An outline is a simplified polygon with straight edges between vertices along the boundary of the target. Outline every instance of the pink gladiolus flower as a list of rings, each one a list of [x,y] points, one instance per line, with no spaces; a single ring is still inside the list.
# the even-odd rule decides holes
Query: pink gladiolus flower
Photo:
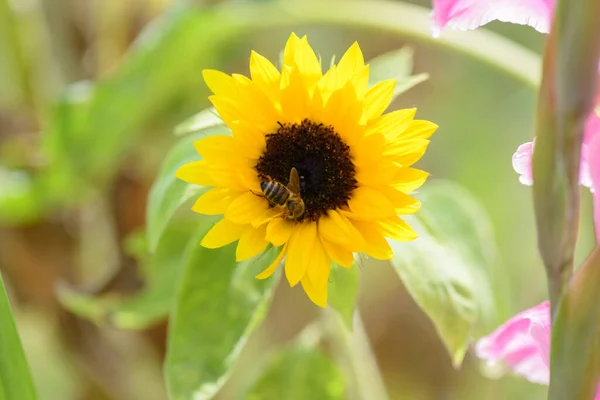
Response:
[[[600,243],[600,143],[600,117],[593,111],[586,122],[585,131],[581,154],[580,175],[580,185],[590,188],[593,194],[594,204],[594,217],[597,243]],[[519,175],[519,181],[524,184],[529,186],[533,184],[532,173],[532,156],[536,141],[524,143],[518,147],[512,158],[513,168]],[[591,173],[591,168],[595,168],[595,180]]]
[[[515,372],[523,376],[532,382],[543,384],[549,384],[550,325],[550,313],[549,302],[547,301],[537,306],[517,314],[489,335],[479,340],[475,348],[477,356],[487,361],[489,365],[503,363]]]
[[[446,26],[456,29],[465,30],[471,30],[495,20],[519,24],[528,25],[543,33],[548,33],[550,29],[552,14],[556,0],[433,0],[433,26],[434,36],[438,36],[442,29]]]
[[[475,349],[477,356],[486,361],[490,365],[503,364],[516,373],[535,383],[548,385],[550,374],[550,339],[551,335],[550,307],[549,302],[547,301],[514,316],[489,335],[480,339],[476,344]],[[595,400],[600,400],[600,392],[597,392]],[[600,145],[600,140],[595,141]]]

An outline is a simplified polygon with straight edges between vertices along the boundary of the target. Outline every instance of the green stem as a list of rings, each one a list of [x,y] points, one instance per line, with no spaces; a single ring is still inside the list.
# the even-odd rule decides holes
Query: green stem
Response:
[[[593,0],[573,2],[562,0],[558,5],[544,59],[543,74],[538,103],[536,133],[537,140],[533,160],[534,199],[538,236],[538,245],[547,273],[553,319],[559,301],[572,275],[574,251],[577,238],[579,211],[579,169],[582,143],[585,124],[594,102],[598,61],[600,48],[600,2]]]
[[[485,30],[468,32],[444,31],[441,37],[436,39],[432,36],[430,10],[414,5],[388,1],[341,1],[337,0],[319,1],[286,0],[274,3],[228,5],[214,10],[222,16],[223,20],[236,25],[243,30],[258,29],[299,24],[329,24],[376,29],[394,33],[404,38],[409,38],[433,45],[451,49],[456,52],[464,54],[492,66],[533,87],[539,85],[540,75],[540,60],[537,54],[501,36]]]
[[[348,394],[349,398],[357,400],[385,400],[389,398],[374,355],[371,349],[368,337],[364,328],[359,312],[355,310],[353,332],[347,329],[340,315],[334,310],[330,308],[324,311],[323,316],[324,326],[329,337],[336,357],[346,376],[350,390]]]

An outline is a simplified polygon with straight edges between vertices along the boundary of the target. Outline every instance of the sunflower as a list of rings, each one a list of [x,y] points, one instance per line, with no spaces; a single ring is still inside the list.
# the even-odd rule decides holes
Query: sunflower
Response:
[[[252,51],[250,59],[250,78],[235,73],[231,76],[216,70],[203,70],[204,80],[214,95],[208,97],[231,132],[232,136],[209,136],[193,144],[202,159],[181,166],[175,176],[189,183],[213,187],[197,199],[192,208],[196,213],[223,216],[202,240],[201,245],[208,248],[217,248],[237,241],[236,260],[241,261],[257,256],[270,244],[281,249],[277,259],[256,278],[263,279],[270,277],[285,257],[285,275],[291,287],[301,283],[308,297],[317,305],[326,307],[328,279],[332,262],[348,269],[353,265],[354,253],[364,253],[376,259],[389,260],[394,254],[385,237],[398,241],[410,241],[418,236],[398,215],[417,212],[421,203],[407,194],[422,185],[428,177],[428,173],[411,167],[424,153],[437,126],[431,122],[414,119],[416,109],[405,109],[383,114],[394,96],[395,80],[386,80],[369,87],[369,65],[365,65],[359,45],[355,42],[338,62],[323,75],[320,62],[305,37],[299,38],[292,33],[285,47],[281,72],[263,56]],[[304,206],[291,213],[291,200]]]

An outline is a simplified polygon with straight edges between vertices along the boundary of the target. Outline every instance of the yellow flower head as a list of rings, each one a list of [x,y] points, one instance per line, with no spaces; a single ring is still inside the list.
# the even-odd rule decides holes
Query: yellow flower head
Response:
[[[232,131],[232,136],[211,136],[198,141],[195,146],[202,159],[183,165],[175,175],[186,182],[213,187],[196,201],[192,209],[200,214],[225,216],[205,235],[201,245],[214,249],[238,241],[236,255],[238,262],[258,255],[269,243],[281,249],[279,257],[256,278],[263,279],[271,276],[285,256],[285,274],[292,287],[300,282],[310,299],[319,306],[325,307],[331,262],[350,269],[354,253],[363,252],[377,259],[390,259],[394,255],[385,237],[400,241],[416,239],[416,233],[397,215],[415,213],[421,204],[407,194],[423,184],[428,174],[410,166],[421,158],[437,125],[413,119],[416,109],[406,109],[383,114],[393,97],[395,80],[383,81],[369,88],[369,68],[357,43],[351,46],[337,64],[323,74],[320,62],[306,39],[292,34],[286,44],[281,73],[263,56],[252,51],[250,62],[251,79],[237,74],[231,76],[209,69],[202,73],[213,94],[210,99],[222,119]]]

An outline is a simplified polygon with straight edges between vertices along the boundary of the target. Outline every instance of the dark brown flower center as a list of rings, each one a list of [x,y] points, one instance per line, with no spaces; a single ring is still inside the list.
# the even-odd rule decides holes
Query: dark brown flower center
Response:
[[[349,146],[344,143],[339,135],[334,131],[333,127],[315,123],[305,118],[300,124],[281,124],[277,132],[266,135],[266,150],[259,159],[255,167],[261,180],[269,177],[283,184],[288,185],[291,168],[296,167],[300,176],[301,196],[305,204],[306,209],[303,219],[316,220],[330,209],[335,209],[346,205],[351,196],[352,191],[358,186],[355,177],[356,171],[351,156]]]

